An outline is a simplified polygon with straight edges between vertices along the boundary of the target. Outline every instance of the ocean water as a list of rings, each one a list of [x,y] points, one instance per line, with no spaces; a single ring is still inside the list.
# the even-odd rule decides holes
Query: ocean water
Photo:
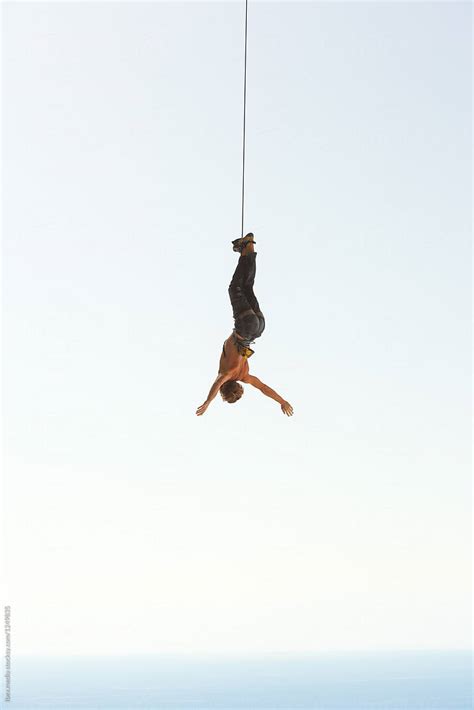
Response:
[[[471,656],[469,652],[432,652],[318,654],[302,657],[273,657],[231,659],[151,656],[12,657],[11,674],[11,701],[2,706],[18,710],[49,708],[56,710],[81,709],[136,710],[284,710],[466,710],[472,708]]]

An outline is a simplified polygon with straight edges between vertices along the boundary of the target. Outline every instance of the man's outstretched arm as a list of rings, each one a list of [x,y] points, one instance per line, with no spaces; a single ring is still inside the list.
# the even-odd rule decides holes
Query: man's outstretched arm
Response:
[[[270,387],[262,382],[259,378],[253,375],[248,374],[243,381],[248,383],[259,389],[262,393],[278,402],[281,406],[282,411],[288,416],[291,416],[293,413],[293,409],[291,405],[285,400],[274,390]]]
[[[206,401],[196,410],[196,414],[199,416],[203,414],[206,410],[211,402],[216,396],[220,388],[230,377],[229,375],[218,375],[211,388],[207,397]]]

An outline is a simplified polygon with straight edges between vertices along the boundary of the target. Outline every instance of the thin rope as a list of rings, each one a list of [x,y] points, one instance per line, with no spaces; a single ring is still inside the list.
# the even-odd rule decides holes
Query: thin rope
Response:
[[[244,215],[245,193],[245,161],[246,139],[246,104],[247,82],[247,36],[248,14],[248,0],[245,0],[245,43],[244,66],[244,85],[243,108],[243,141],[242,164],[242,201],[241,228],[241,236],[244,237]]]

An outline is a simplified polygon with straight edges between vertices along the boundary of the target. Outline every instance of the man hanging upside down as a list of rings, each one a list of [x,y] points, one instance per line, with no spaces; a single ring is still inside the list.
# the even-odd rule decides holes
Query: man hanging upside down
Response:
[[[219,391],[223,400],[229,403],[235,403],[243,395],[243,387],[239,382],[249,383],[280,404],[282,412],[288,416],[293,414],[293,407],[271,388],[249,373],[248,358],[255,353],[249,346],[257,338],[261,336],[265,327],[265,320],[253,290],[256,271],[256,253],[254,247],[253,233],[249,233],[244,237],[233,241],[233,250],[241,254],[228,290],[233,311],[234,323],[234,330],[224,343],[219,365],[218,375],[210,390],[206,401],[197,409],[196,415],[202,415]]]

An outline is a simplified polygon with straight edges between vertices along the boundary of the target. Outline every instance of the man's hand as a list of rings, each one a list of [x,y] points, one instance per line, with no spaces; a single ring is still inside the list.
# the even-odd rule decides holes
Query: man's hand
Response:
[[[196,414],[199,416],[203,414],[216,396],[220,388],[226,381],[231,379],[234,371],[230,371],[224,374],[219,374],[216,378],[210,390],[207,398],[205,402],[197,409]]]
[[[265,395],[273,399],[278,402],[281,406],[282,412],[288,416],[292,416],[293,412],[292,406],[286,401],[274,390],[270,387],[264,383],[257,377],[248,373],[244,378],[243,381],[248,383],[252,385],[261,391]]]
[[[200,416],[201,415],[206,411],[209,405],[209,401],[206,400],[196,411],[196,415]]]
[[[291,405],[286,401],[284,401],[281,405],[282,412],[288,416],[292,416],[293,412],[293,409]]]

